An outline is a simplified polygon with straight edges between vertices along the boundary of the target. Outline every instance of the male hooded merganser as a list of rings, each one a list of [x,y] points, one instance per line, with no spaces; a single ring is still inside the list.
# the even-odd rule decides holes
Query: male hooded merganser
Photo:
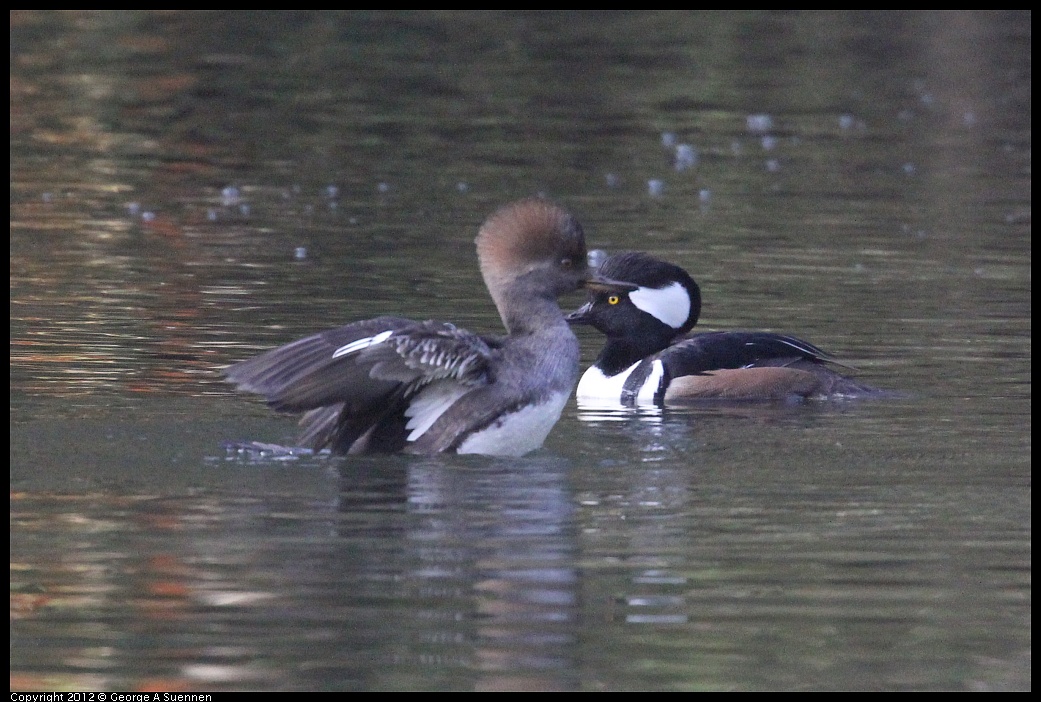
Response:
[[[628,252],[605,259],[598,273],[616,284],[592,290],[587,304],[566,317],[571,324],[590,324],[607,336],[606,344],[592,367],[585,372],[577,387],[579,401],[607,401],[629,406],[701,399],[768,400],[837,396],[863,396],[882,392],[835,372],[825,364],[843,365],[815,346],[792,336],[763,332],[709,332],[686,335],[697,323],[701,308],[700,288],[684,269],[642,253]]]
[[[507,336],[481,336],[442,322],[379,317],[307,337],[226,368],[225,375],[237,388],[263,395],[270,406],[279,411],[304,412],[300,445],[314,450],[329,449],[336,454],[387,452],[433,453],[442,452],[520,455],[540,447],[561,413],[579,375],[579,345],[556,301],[557,296],[599,283],[588,266],[583,230],[575,217],[543,199],[527,199],[505,206],[490,216],[478,232],[476,243],[481,273],[506,328]]]

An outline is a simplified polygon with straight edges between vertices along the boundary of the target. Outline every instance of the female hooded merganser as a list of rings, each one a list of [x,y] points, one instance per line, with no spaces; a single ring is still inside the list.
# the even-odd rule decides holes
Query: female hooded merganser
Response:
[[[607,401],[629,406],[701,399],[766,400],[837,396],[863,396],[882,392],[835,372],[825,364],[841,365],[818,347],[794,337],[765,332],[711,332],[686,335],[697,323],[701,308],[700,288],[684,269],[636,251],[608,257],[600,267],[599,274],[615,282],[613,286],[594,288],[587,304],[566,317],[571,324],[590,324],[607,336],[606,344],[592,367],[585,372],[577,387],[579,401]]]
[[[540,199],[527,199],[503,207],[488,218],[475,237],[481,273],[507,330],[507,336],[480,336],[443,322],[378,317],[307,337],[227,368],[224,374],[237,388],[263,395],[270,406],[279,411],[304,412],[300,445],[316,450],[327,448],[336,454],[407,451],[413,453],[455,452],[518,456],[540,447],[561,413],[579,375],[579,345],[556,301],[557,296],[599,283],[588,266],[583,230],[577,220],[559,207]]]

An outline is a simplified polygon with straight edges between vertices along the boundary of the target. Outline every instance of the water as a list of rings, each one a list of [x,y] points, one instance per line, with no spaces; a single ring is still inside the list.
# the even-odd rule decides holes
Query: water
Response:
[[[11,16],[11,688],[23,690],[491,690],[1030,689],[1030,13],[310,13],[19,11]],[[703,287],[705,329],[765,329],[799,335],[859,367],[858,378],[903,394],[884,401],[777,406],[696,406],[659,412],[601,413],[569,405],[543,449],[525,458],[405,457],[255,461],[223,452],[225,440],[288,441],[296,427],[219,381],[221,366],[322,328],[383,313],[450,319],[475,331],[496,332],[501,325],[478,277],[472,243],[479,222],[500,203],[538,192],[553,197],[581,218],[592,249],[642,249],[686,267]],[[581,331],[585,362],[595,357],[600,339]]]

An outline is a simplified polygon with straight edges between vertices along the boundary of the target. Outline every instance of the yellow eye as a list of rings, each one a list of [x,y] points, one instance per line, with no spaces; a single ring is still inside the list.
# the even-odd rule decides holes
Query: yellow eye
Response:
[[[620,299],[618,295],[610,295],[607,299],[608,303],[611,305],[617,305],[620,301]]]

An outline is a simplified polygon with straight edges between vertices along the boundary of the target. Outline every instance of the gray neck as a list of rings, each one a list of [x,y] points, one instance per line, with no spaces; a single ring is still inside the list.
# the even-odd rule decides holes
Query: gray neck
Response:
[[[548,289],[545,283],[532,279],[536,276],[522,276],[491,294],[508,333],[512,335],[530,334],[553,328],[568,328],[562,312],[556,300],[557,291]]]

